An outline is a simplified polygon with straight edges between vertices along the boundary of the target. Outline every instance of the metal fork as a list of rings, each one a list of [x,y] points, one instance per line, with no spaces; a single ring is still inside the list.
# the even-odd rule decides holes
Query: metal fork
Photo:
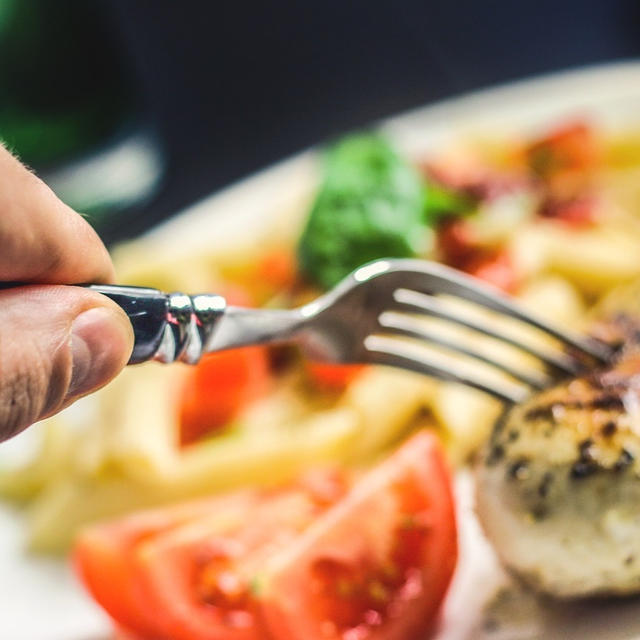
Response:
[[[509,403],[521,402],[534,389],[543,388],[559,377],[578,374],[587,367],[608,362],[614,354],[611,347],[594,339],[565,330],[532,314],[491,286],[439,263],[417,260],[385,259],[366,264],[355,271],[330,291],[307,305],[291,310],[250,309],[226,305],[223,296],[208,294],[190,296],[180,293],[165,294],[157,290],[132,287],[89,285],[93,289],[110,297],[124,309],[131,320],[136,338],[131,364],[153,359],[165,362],[180,361],[196,364],[202,354],[245,345],[285,342],[297,343],[309,358],[328,362],[373,364],[393,366],[476,388]],[[424,326],[425,315],[463,328],[475,336],[481,334],[510,345],[534,357],[545,370],[517,367],[503,362],[492,353]],[[491,318],[474,315],[449,304],[444,297],[464,300],[521,323],[552,339],[553,344],[540,345],[519,335],[506,332]],[[444,359],[420,352],[420,345],[435,346],[447,353],[461,355],[476,363],[480,362],[506,375],[497,377],[478,373],[464,361]]]

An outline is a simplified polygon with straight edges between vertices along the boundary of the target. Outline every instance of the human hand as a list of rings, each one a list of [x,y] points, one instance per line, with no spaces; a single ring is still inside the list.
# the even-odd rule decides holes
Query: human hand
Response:
[[[86,289],[61,284],[110,282],[114,276],[113,267],[106,249],[95,232],[83,218],[61,202],[45,184],[23,166],[0,143],[0,282],[18,282],[26,285],[0,290],[0,440],[9,438],[36,421],[56,413],[80,397],[100,388],[115,376],[126,363],[131,353],[133,342],[131,325],[122,310],[108,298]]]

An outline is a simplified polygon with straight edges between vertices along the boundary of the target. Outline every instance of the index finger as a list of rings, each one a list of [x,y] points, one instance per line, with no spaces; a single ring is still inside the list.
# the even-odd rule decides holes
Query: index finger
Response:
[[[97,234],[83,218],[66,205],[36,176],[27,169],[0,144],[0,281],[11,281],[47,284],[72,284],[90,282],[107,282],[113,279],[113,267],[107,251]]]

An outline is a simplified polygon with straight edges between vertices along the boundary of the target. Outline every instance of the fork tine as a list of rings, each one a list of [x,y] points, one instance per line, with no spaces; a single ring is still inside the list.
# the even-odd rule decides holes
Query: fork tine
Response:
[[[368,353],[368,361],[374,364],[384,365],[403,368],[434,377],[445,381],[458,383],[475,388],[501,400],[513,404],[523,401],[529,394],[529,390],[519,385],[507,383],[490,382],[470,374],[466,371],[464,366],[459,367],[454,364],[438,364],[431,362],[417,354],[415,348],[396,339],[377,335],[369,335],[364,340],[364,345]]]
[[[409,316],[404,316],[391,312],[383,312],[378,320],[380,326],[385,330],[385,334],[418,339],[444,347],[448,350],[464,355],[489,365],[506,373],[517,380],[535,389],[542,389],[550,383],[550,378],[546,375],[535,372],[528,373],[511,366],[477,350],[461,344],[430,331]]]
[[[602,362],[608,362],[614,353],[608,345],[594,339],[578,336],[540,318],[530,312],[525,310],[502,294],[495,288],[477,279],[438,263],[416,260],[390,260],[391,272],[407,270],[406,288],[430,294],[436,292],[454,295],[508,316],[534,327],[550,335],[583,354]],[[429,286],[424,285],[425,280],[423,275],[429,275]]]
[[[568,355],[559,351],[555,353],[550,350],[543,350],[520,340],[515,337],[506,335],[479,321],[466,318],[443,305],[441,301],[434,297],[417,292],[404,289],[397,289],[393,295],[396,306],[389,309],[395,311],[399,310],[403,312],[424,314],[450,321],[459,325],[500,340],[518,348],[534,356],[549,365],[572,376],[580,372],[580,364]]]

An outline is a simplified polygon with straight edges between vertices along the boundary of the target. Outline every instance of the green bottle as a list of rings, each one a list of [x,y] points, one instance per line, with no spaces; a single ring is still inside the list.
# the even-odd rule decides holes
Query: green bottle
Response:
[[[99,226],[106,223],[111,214],[136,204],[149,197],[155,190],[162,174],[162,158],[157,141],[144,120],[144,113],[116,35],[100,2],[86,0],[0,0],[0,140],[43,177],[63,200],[78,210],[90,214],[90,219]]]

